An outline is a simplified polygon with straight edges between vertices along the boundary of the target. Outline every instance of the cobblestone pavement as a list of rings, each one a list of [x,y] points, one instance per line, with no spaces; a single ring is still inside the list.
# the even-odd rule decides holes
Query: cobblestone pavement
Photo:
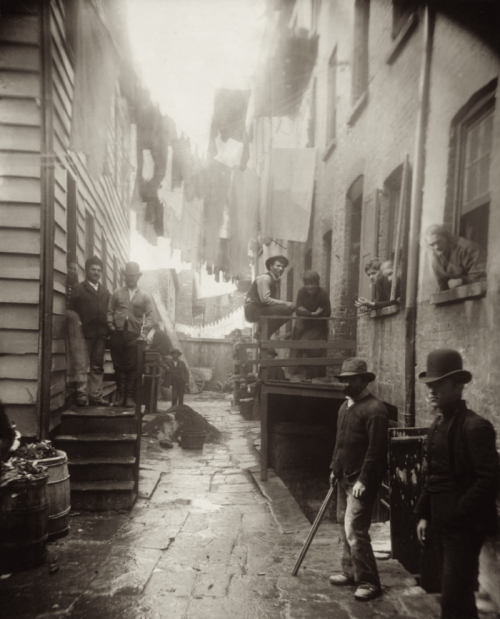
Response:
[[[426,595],[409,574],[395,561],[379,561],[384,596],[370,603],[354,602],[352,588],[333,588],[328,583],[328,575],[340,569],[340,550],[337,525],[322,525],[297,578],[289,575],[310,526],[286,488],[275,475],[265,483],[258,482],[257,454],[253,445],[259,434],[258,424],[243,420],[227,401],[208,401],[189,398],[188,403],[224,433],[221,444],[204,446],[204,451],[162,450],[156,440],[144,436],[142,463],[145,484],[150,484],[149,498],[139,499],[130,513],[73,514],[69,536],[51,545],[49,563],[35,570],[14,575],[0,582],[1,615],[3,619],[53,619],[64,617],[75,619],[321,619],[362,619],[376,617],[433,619],[440,616],[437,596]],[[50,574],[50,560],[57,559],[60,570]],[[161,476],[153,492],[159,472]]]

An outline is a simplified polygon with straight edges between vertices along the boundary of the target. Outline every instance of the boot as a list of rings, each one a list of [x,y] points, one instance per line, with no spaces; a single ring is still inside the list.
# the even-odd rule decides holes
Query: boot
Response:
[[[120,372],[115,372],[117,387],[117,397],[114,406],[119,407],[125,407],[126,403],[125,387],[126,385],[126,377],[124,373]]]
[[[135,400],[136,382],[135,378],[130,378],[128,375],[126,380],[125,395],[125,402],[124,406],[127,408],[135,408]]]

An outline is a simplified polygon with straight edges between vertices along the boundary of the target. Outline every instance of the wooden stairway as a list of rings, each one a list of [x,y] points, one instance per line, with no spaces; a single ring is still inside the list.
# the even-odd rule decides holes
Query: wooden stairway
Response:
[[[60,434],[54,439],[55,447],[67,452],[70,477],[71,499],[71,509],[93,511],[126,510],[131,508],[137,496],[139,459],[138,422],[133,409],[128,409],[109,407],[90,407],[62,413]]]

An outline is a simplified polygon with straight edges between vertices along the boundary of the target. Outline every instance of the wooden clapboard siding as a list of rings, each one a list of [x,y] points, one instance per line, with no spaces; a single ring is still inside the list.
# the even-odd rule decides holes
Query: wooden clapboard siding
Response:
[[[13,124],[23,124],[26,126],[36,126],[40,125],[40,108],[35,99],[3,98],[0,101],[0,123]],[[1,54],[1,46],[0,51]]]
[[[0,152],[0,170],[2,176],[13,177],[20,177],[36,179],[40,179],[40,153]],[[1,125],[0,130],[2,130]]]
[[[40,148],[41,138],[40,128],[32,126],[4,125],[0,125],[0,151],[12,151],[39,152]]]
[[[62,273],[67,274],[67,268],[66,251],[61,250],[57,247],[54,247],[54,270]]]
[[[38,73],[40,70],[40,55],[37,47],[33,46],[21,46],[8,43],[4,43],[0,45],[0,69],[33,72]]]
[[[65,291],[62,293],[54,289],[53,300],[53,313],[57,315],[66,315],[66,300]]]
[[[54,354],[61,353],[65,353],[66,349],[66,344],[64,339],[53,339],[52,342],[52,353]]]
[[[14,228],[10,229],[4,228],[0,230],[0,248],[3,253],[13,253],[33,254],[40,255],[40,235],[39,230],[20,229]]]
[[[12,98],[25,98],[34,99],[40,97],[40,80],[38,75],[21,72],[0,70],[0,96]]]
[[[66,252],[67,248],[67,238],[66,231],[60,228],[58,224],[55,224],[55,239],[54,237],[55,246]]]
[[[39,300],[39,283],[35,281],[24,280],[0,279],[0,297],[2,304],[11,303],[34,304],[38,304]]]
[[[7,332],[3,330],[11,329],[30,330],[37,331],[39,327],[39,305],[4,304],[0,308],[0,338],[5,338]]]
[[[66,381],[66,376],[65,367],[61,370],[54,371],[54,359],[58,359],[59,355],[53,355],[53,365],[51,379],[51,389],[50,387],[51,397],[65,391]]]
[[[38,282],[40,278],[40,258],[36,256],[13,254],[0,254],[0,278],[7,279],[25,279],[34,280]]]
[[[32,353],[37,354],[39,349],[38,342],[38,331],[25,331],[17,330],[13,327],[9,329],[0,331],[0,354],[28,354]],[[1,382],[0,384],[0,391],[1,389]]]
[[[32,203],[40,204],[40,183],[39,179],[22,177],[0,176],[0,202],[9,202]]]
[[[38,380],[38,355],[34,354],[16,355],[12,355],[0,356],[0,379],[18,379],[22,377],[26,379],[34,380]]]
[[[40,210],[39,205],[26,204],[28,205],[16,204],[0,203],[0,228],[25,228],[35,230],[40,228]],[[3,236],[3,240],[10,234],[10,230],[6,230]],[[0,247],[0,251],[4,251],[3,243]]]
[[[5,411],[9,419],[16,424],[16,429],[21,433],[23,437],[34,437],[38,436],[39,430],[39,423],[36,405],[27,405],[5,404]]]
[[[39,41],[39,19],[38,15],[24,14],[19,14],[2,14],[2,18],[0,21],[0,40],[4,43],[12,43],[32,45],[37,46]]]

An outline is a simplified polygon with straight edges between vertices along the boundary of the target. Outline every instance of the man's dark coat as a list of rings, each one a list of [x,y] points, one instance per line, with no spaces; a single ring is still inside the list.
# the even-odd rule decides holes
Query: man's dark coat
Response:
[[[495,502],[498,491],[499,475],[499,459],[495,443],[495,430],[490,422],[466,407],[466,403],[462,399],[457,405],[457,409],[448,430],[447,441],[449,460],[454,479],[462,494],[457,507],[458,515],[475,522],[488,534],[495,534],[498,529],[498,519]],[[430,494],[428,488],[428,478],[425,477],[423,488],[414,512],[421,518],[431,520]],[[427,439],[427,450],[428,454],[438,419],[430,427]]]
[[[179,359],[177,363],[177,369],[174,365],[174,361],[170,359],[166,359],[165,363],[167,372],[166,373],[164,382],[164,386],[170,388],[175,379],[181,379],[184,384],[187,384],[189,381],[189,373],[187,367],[183,361]]]
[[[111,295],[107,289],[99,283],[97,292],[87,280],[76,285],[73,290],[70,302],[70,308],[76,311],[81,318],[83,334],[85,338],[101,337],[106,338],[108,334],[108,330],[106,318],[109,300]]]

